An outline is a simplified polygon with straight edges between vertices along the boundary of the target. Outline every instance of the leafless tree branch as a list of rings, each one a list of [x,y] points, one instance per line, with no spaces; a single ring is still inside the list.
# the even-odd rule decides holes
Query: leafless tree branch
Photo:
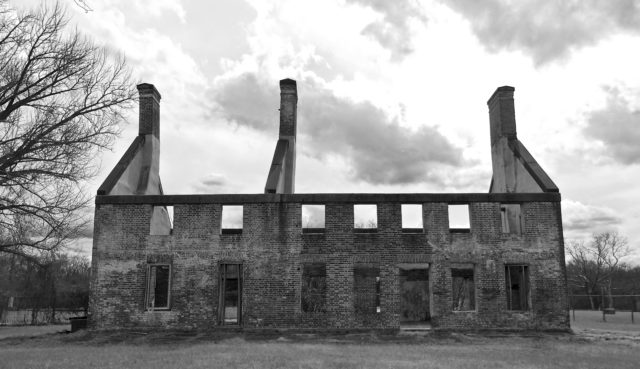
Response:
[[[590,243],[578,242],[569,242],[566,249],[571,259],[567,265],[570,278],[573,278],[573,282],[583,287],[587,295],[592,296],[601,294],[598,289],[604,288],[607,292],[611,303],[611,295],[612,277],[623,265],[620,261],[631,253],[627,240],[616,232],[601,232],[593,235]],[[591,301],[592,309],[594,306],[593,300]]]
[[[120,132],[119,126],[124,110],[130,107],[135,98],[135,92],[124,58],[96,45],[76,31],[66,30],[68,19],[60,3],[21,13],[9,8],[7,0],[0,0],[0,251],[25,256],[41,251],[49,251],[59,248],[69,239],[76,237],[86,222],[82,214],[90,199],[82,187],[83,182],[96,174],[95,157],[100,150],[111,147],[114,139]],[[75,1],[81,5],[85,1]]]

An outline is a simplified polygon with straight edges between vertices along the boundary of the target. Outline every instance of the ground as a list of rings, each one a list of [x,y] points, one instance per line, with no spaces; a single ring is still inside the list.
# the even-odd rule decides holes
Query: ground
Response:
[[[578,368],[636,368],[640,359],[640,322],[634,325],[621,314],[607,317],[607,323],[601,322],[602,316],[595,313],[577,311],[573,334],[561,333],[471,333],[439,332],[392,335],[357,333],[341,335],[288,334],[278,333],[244,334],[232,331],[220,333],[163,332],[159,333],[131,332],[96,333],[85,331],[73,333],[51,333],[68,330],[69,326],[27,327],[0,327],[0,368],[154,368],[208,368],[212,367],[241,368]]]

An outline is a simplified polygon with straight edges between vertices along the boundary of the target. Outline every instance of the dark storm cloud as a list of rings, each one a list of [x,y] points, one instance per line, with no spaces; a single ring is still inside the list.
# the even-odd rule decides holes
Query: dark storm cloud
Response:
[[[277,126],[274,126],[274,121],[278,120],[279,98],[277,89],[273,88],[267,88],[259,83],[257,77],[253,74],[246,73],[238,77],[225,80],[223,87],[212,92],[213,98],[219,105],[223,109],[223,113],[226,118],[239,124],[259,130],[271,130],[277,133]]]
[[[297,149],[321,160],[335,155],[344,158],[349,164],[354,178],[375,184],[396,184],[426,182],[441,183],[445,180],[435,169],[444,165],[456,166],[462,163],[461,149],[455,147],[435,128],[422,126],[415,130],[401,126],[396,118],[389,117],[385,112],[368,102],[356,102],[336,96],[330,91],[309,80],[299,82],[298,125],[299,142],[304,142],[304,146]],[[219,83],[214,97],[222,114],[239,125],[277,133],[278,116],[265,120],[278,106],[278,92],[275,86],[260,86],[255,76],[244,75]],[[238,91],[248,92],[243,94]]]
[[[636,164],[640,163],[640,111],[630,109],[628,101],[624,98],[616,88],[608,88],[608,93],[607,104],[604,109],[591,112],[587,117],[587,125],[584,129],[584,134],[589,137],[600,141],[604,143],[608,155],[617,161],[623,164]]]
[[[300,115],[299,132],[309,135],[312,153],[320,157],[327,152],[347,156],[351,163],[354,177],[375,184],[394,184],[419,182],[425,180],[436,180],[430,166],[434,164],[443,164],[456,165],[461,163],[461,152],[434,128],[422,126],[415,131],[399,125],[397,119],[388,117],[386,113],[368,102],[355,102],[335,96],[329,91],[317,86],[309,86],[300,107]]]
[[[511,50],[522,50],[531,55],[536,65],[539,65],[565,57],[574,49],[594,44],[606,37],[621,31],[640,32],[640,3],[636,0],[619,0],[613,1],[591,0],[572,1],[532,0],[511,1],[503,0],[439,0],[464,16],[470,21],[472,29],[478,38],[490,51]]]
[[[409,0],[390,1],[386,0],[347,0],[347,2],[369,7],[383,15],[383,19],[371,23],[362,30],[362,34],[373,38],[382,46],[390,51],[393,60],[400,60],[413,52],[412,41],[412,34],[409,23],[411,18],[426,23],[426,17],[422,14],[422,10],[417,2]]]

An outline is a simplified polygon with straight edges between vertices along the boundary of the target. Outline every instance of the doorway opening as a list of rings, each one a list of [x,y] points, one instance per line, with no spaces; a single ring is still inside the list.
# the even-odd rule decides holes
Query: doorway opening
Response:
[[[242,264],[220,264],[219,297],[219,323],[222,325],[240,325],[242,314]]]
[[[429,277],[429,268],[428,264],[404,264],[399,266],[400,302],[400,322],[401,328],[430,328],[430,319],[431,321],[430,306]]]

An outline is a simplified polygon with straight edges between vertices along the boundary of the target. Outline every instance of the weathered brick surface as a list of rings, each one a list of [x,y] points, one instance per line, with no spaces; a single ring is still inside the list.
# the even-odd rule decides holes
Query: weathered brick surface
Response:
[[[566,282],[559,201],[523,201],[524,230],[521,235],[501,234],[500,202],[470,202],[471,233],[449,233],[447,203],[440,197],[435,202],[423,202],[424,233],[406,234],[401,233],[401,203],[391,195],[371,195],[378,200],[378,228],[376,233],[353,233],[353,204],[345,201],[326,202],[326,228],[324,234],[303,234],[301,227],[301,206],[305,197],[299,194],[299,201],[262,201],[244,202],[243,234],[220,234],[222,203],[174,204],[174,230],[167,236],[148,235],[152,204],[115,204],[99,203],[96,207],[90,323],[94,328],[140,327],[218,328],[219,282],[219,264],[224,263],[243,263],[242,325],[247,327],[310,328],[399,328],[400,322],[399,264],[423,264],[429,266],[431,315],[433,327],[451,329],[501,328],[568,329]],[[354,305],[354,265],[368,265],[379,269],[381,280],[381,312],[356,313]],[[301,308],[302,263],[325,263],[327,275],[326,312],[304,313]],[[144,306],[147,264],[159,262],[172,264],[170,311],[146,311]],[[505,264],[528,264],[530,277],[531,310],[524,312],[506,311]],[[471,312],[452,312],[451,268],[461,264],[473,266],[476,291],[476,310]]]

